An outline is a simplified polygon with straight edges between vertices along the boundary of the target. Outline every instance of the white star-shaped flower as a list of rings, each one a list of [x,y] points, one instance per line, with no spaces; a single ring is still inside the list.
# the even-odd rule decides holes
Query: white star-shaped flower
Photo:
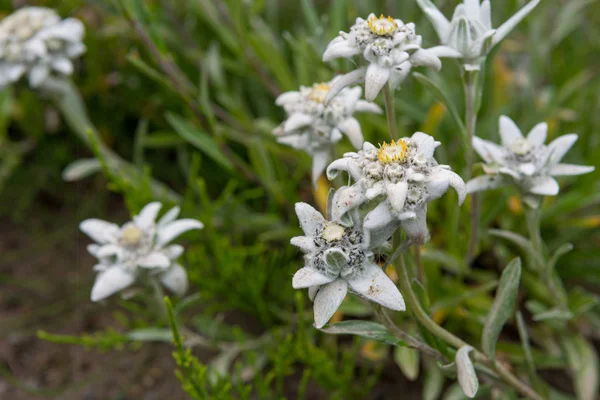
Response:
[[[415,33],[415,23],[404,24],[400,19],[385,18],[382,14],[378,19],[373,13],[367,19],[357,18],[349,33],[341,32],[328,46],[323,56],[323,61],[328,61],[341,57],[349,58],[361,54],[365,60],[369,63],[368,67],[362,67],[345,75],[335,83],[327,97],[326,102],[337,94],[343,87],[360,82],[365,81],[365,98],[369,101],[374,100],[377,95],[387,82],[393,90],[397,88],[405,79],[413,66],[427,66],[439,71],[442,65],[438,57],[428,50],[421,48],[422,37]]]
[[[317,210],[305,203],[296,203],[296,212],[305,235],[292,238],[291,243],[303,251],[305,264],[293,277],[292,285],[296,289],[309,288],[309,296],[314,302],[314,321],[317,328],[323,327],[334,314],[349,291],[393,310],[405,311],[404,300],[398,289],[386,274],[374,261],[374,256],[364,241],[364,236],[360,229],[360,225],[346,227],[331,221],[327,221]]]
[[[452,57],[461,59],[466,70],[478,70],[482,61],[496,44],[504,39],[516,26],[522,20],[537,6],[540,0],[533,0],[521,9],[504,23],[496,29],[492,28],[490,0],[484,0],[481,4],[479,0],[465,0],[455,8],[452,18],[449,22],[446,18],[430,0],[417,0],[418,4],[433,24],[443,46],[435,47],[429,50],[440,57]]]
[[[451,185],[459,194],[459,203],[463,202],[466,195],[466,188],[463,180],[446,165],[439,165],[433,157],[434,149],[441,144],[425,133],[417,132],[409,138],[403,138],[390,144],[384,143],[379,149],[370,143],[365,142],[363,149],[357,153],[346,153],[344,157],[333,162],[327,169],[328,179],[334,179],[340,171],[346,171],[355,183],[342,187],[335,193],[332,214],[334,220],[347,225],[348,212],[369,201],[373,200],[380,203],[364,218],[364,229],[370,242],[378,243],[390,237],[400,225],[414,244],[424,244],[428,238],[428,231],[426,221],[427,203],[442,196]]]
[[[41,7],[24,7],[0,21],[0,89],[20,80],[22,76],[27,76],[31,87],[36,88],[43,86],[48,79],[67,76],[72,74],[73,68],[72,60],[85,52],[85,46],[82,42],[84,34],[84,26],[80,21],[74,18],[61,19],[59,15],[53,10]]]
[[[176,219],[179,214],[179,207],[174,207],[156,222],[162,203],[154,202],[145,206],[132,220],[121,227],[115,224],[97,219],[89,219],[82,221],[79,228],[97,243],[88,246],[88,251],[100,261],[94,268],[99,273],[94,284],[91,295],[92,301],[99,301],[132,285],[137,281],[143,281],[149,277],[156,276],[165,287],[179,295],[185,293],[188,284],[186,270],[175,261],[184,251],[182,246],[169,243],[181,234],[190,230],[203,228],[203,223],[193,219]]]
[[[338,96],[326,105],[324,101],[332,85],[338,78],[334,78],[331,82],[315,84],[311,87],[301,87],[299,91],[292,91],[281,94],[276,100],[276,104],[284,108],[289,117],[273,132],[277,137],[278,142],[306,151],[313,158],[312,178],[314,184],[330,162],[333,147],[345,134],[355,148],[360,148],[364,140],[359,122],[352,116],[356,112],[382,113],[378,105],[360,99],[362,91],[360,87],[346,88],[341,91]]]
[[[548,127],[546,123],[539,123],[524,137],[521,131],[509,117],[501,116],[499,122],[499,130],[501,138],[501,145],[475,137],[473,139],[473,148],[485,162],[483,166],[486,174],[475,178],[467,183],[467,189],[469,193],[496,188],[512,184],[520,190],[528,204],[536,207],[539,202],[539,196],[553,196],[559,193],[559,185],[553,176],[567,176],[585,174],[594,170],[594,166],[584,166],[559,163],[578,138],[576,134],[569,134],[558,137],[548,145],[544,144],[547,134]]]

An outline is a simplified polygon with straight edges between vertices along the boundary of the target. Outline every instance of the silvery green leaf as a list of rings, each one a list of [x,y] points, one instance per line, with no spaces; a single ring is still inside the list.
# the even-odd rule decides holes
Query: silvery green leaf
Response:
[[[80,180],[85,178],[95,173],[100,171],[102,167],[100,163],[97,159],[93,158],[88,158],[86,159],[80,159],[75,161],[71,163],[63,170],[62,175],[62,179],[68,182],[72,182]]]
[[[349,320],[336,323],[330,324],[320,330],[327,333],[339,335],[340,334],[346,334],[355,335],[397,346],[403,346],[405,343],[388,332],[384,326],[376,322],[359,320]]]
[[[429,362],[425,371],[424,383],[423,388],[423,400],[435,400],[439,399],[443,388],[444,382],[444,376],[441,370],[435,366],[432,362]]]
[[[173,338],[172,333],[170,329],[156,328],[143,328],[130,331],[127,336],[130,340],[137,341],[145,341],[162,342],[166,342],[171,343]]]
[[[405,377],[411,381],[413,381],[417,379],[419,375],[419,363],[420,359],[418,351],[414,349],[406,347],[399,346],[394,349],[394,359],[396,363],[400,368]]]
[[[544,262],[541,257],[541,255],[536,252],[530,240],[521,235],[510,231],[494,229],[489,230],[490,235],[506,239],[516,245],[520,248],[532,259],[534,268],[538,268],[544,264]]]
[[[529,369],[532,374],[535,374],[535,369],[536,371],[534,360],[532,355],[531,348],[529,341],[529,336],[527,331],[527,327],[523,319],[523,317],[520,311],[517,311],[516,316],[517,326],[523,350]]]
[[[226,377],[229,375],[228,371],[230,366],[233,361],[238,355],[240,351],[239,347],[231,347],[231,348],[224,350],[208,364],[209,369],[210,373],[209,378],[212,383],[216,383],[220,377]]]
[[[567,321],[573,318],[573,313],[567,310],[563,310],[555,308],[539,313],[533,315],[532,319],[537,322],[554,319],[557,320],[562,320]]]
[[[580,336],[565,336],[562,341],[563,352],[573,376],[573,382],[578,400],[593,400],[597,398],[599,387],[599,379],[600,373],[598,356],[593,345],[584,338]]]
[[[457,351],[455,360],[458,376],[458,381],[464,394],[470,398],[474,398],[477,393],[479,385],[478,379],[472,362],[469,357],[469,352],[474,349],[470,346],[463,346]]]
[[[521,273],[521,262],[519,258],[515,258],[509,263],[502,273],[494,302],[486,319],[482,334],[482,346],[483,352],[494,359],[496,344],[500,333],[504,325],[512,313],[518,290]]]
[[[574,246],[570,243],[564,243],[555,250],[548,264],[547,268],[551,270],[554,269],[557,263],[560,258],[561,257],[566,254],[573,250]]]

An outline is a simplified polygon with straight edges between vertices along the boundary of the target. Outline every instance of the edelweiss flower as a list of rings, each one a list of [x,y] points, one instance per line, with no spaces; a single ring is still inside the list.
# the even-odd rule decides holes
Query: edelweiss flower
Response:
[[[449,166],[439,165],[433,157],[434,149],[441,144],[425,133],[417,132],[410,138],[404,138],[390,144],[385,143],[378,149],[366,141],[362,150],[357,153],[346,153],[344,157],[333,162],[327,169],[328,179],[334,179],[340,171],[346,171],[354,181],[353,185],[341,187],[335,194],[332,214],[333,220],[347,225],[347,212],[368,201],[378,198],[382,201],[365,216],[364,227],[368,242],[379,242],[388,238],[398,226],[402,227],[413,243],[424,244],[429,236],[426,221],[427,203],[438,198],[446,192],[449,186],[453,187],[459,195],[459,203],[463,202],[466,195],[465,184],[459,176],[450,170]]]
[[[313,158],[312,179],[315,183],[330,161],[333,145],[342,138],[342,132],[346,135],[354,147],[360,148],[364,140],[359,122],[353,116],[354,112],[382,113],[377,105],[360,99],[362,91],[360,87],[346,88],[333,100],[326,105],[324,101],[331,86],[338,78],[334,78],[331,82],[315,84],[311,87],[301,87],[299,91],[292,91],[284,93],[276,99],[276,104],[283,107],[289,117],[273,133],[278,136],[278,142],[306,151]]]
[[[443,45],[430,50],[440,57],[451,57],[460,58],[466,70],[479,70],[482,61],[496,44],[504,39],[515,27],[521,21],[537,6],[540,0],[533,0],[521,9],[504,23],[496,29],[492,29],[491,16],[491,6],[489,0],[484,0],[480,5],[480,0],[465,0],[456,7],[451,21],[448,21],[430,0],[417,0],[418,4],[425,13],[432,23]]]
[[[130,286],[135,282],[156,276],[164,286],[178,295],[182,295],[187,289],[187,275],[185,269],[175,261],[183,252],[183,247],[179,245],[169,245],[170,242],[183,233],[193,229],[202,229],[203,223],[193,219],[176,220],[179,213],[179,207],[175,207],[169,211],[156,223],[156,219],[162,204],[154,201],[145,206],[138,215],[133,217],[133,221],[127,223],[121,227],[115,224],[97,219],[87,219],[80,224],[80,229],[97,243],[88,246],[88,251],[100,261],[93,269],[99,272],[92,290],[91,297],[92,301],[98,301]]]
[[[477,137],[473,137],[473,147],[486,163],[483,165],[486,175],[477,177],[468,182],[467,189],[468,193],[514,184],[522,193],[526,202],[535,207],[539,202],[538,196],[553,196],[559,193],[559,185],[553,176],[565,176],[585,174],[594,170],[594,166],[584,166],[559,163],[578,138],[577,134],[570,134],[559,137],[548,145],[544,145],[548,128],[546,123],[538,123],[529,133],[525,139],[520,130],[512,120],[505,116],[501,116],[499,122],[499,130],[501,138],[502,146]]]
[[[294,274],[292,285],[296,289],[309,288],[309,296],[314,302],[314,320],[317,328],[323,327],[333,315],[343,300],[348,290],[393,310],[404,311],[405,307],[403,298],[396,286],[379,266],[374,261],[374,256],[364,241],[360,226],[346,227],[327,220],[311,206],[305,203],[296,203],[296,211],[302,229],[306,236],[294,237],[290,242],[305,253],[305,266]]]
[[[365,80],[365,98],[370,101],[374,100],[377,95],[387,82],[393,90],[397,88],[407,76],[413,66],[427,66],[437,70],[441,70],[441,62],[438,57],[428,50],[421,48],[422,37],[415,34],[415,27],[414,23],[405,24],[400,20],[389,17],[385,18],[382,14],[378,19],[374,14],[370,14],[367,20],[357,18],[349,33],[341,32],[328,46],[323,56],[323,61],[328,61],[341,57],[349,58],[360,53],[369,64],[368,68],[361,68],[345,75],[335,83],[327,97],[326,102],[337,94],[343,87]]]
[[[78,19],[70,18],[63,20],[51,9],[39,7],[26,7],[19,10],[4,19],[0,23],[0,89],[19,80],[23,75],[28,75],[30,87],[36,88],[42,86],[47,79],[54,75],[62,76],[69,75],[73,72],[72,59],[80,55],[86,50],[82,41],[84,34],[83,24]]]

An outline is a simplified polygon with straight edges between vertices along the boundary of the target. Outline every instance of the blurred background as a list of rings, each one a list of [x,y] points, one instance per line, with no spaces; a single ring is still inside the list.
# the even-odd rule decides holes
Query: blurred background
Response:
[[[328,188],[312,191],[309,156],[276,143],[271,132],[285,115],[273,102],[277,94],[326,80],[353,67],[349,61],[321,63],[321,53],[341,29],[347,31],[357,17],[376,12],[415,22],[427,48],[439,44],[431,25],[414,1],[148,0],[143,2],[99,0],[0,1],[1,18],[23,5],[54,7],[62,17],[77,17],[85,23],[87,52],[78,62],[74,78],[103,142],[146,174],[163,182],[178,193],[185,212],[205,222],[206,230],[189,238],[185,263],[191,279],[191,298],[182,311],[182,322],[201,333],[236,340],[270,334],[271,345],[257,351],[252,362],[256,398],[398,398],[435,398],[436,393],[423,393],[423,385],[447,389],[451,382],[430,373],[424,360],[404,364],[413,367],[402,371],[388,347],[372,342],[323,336],[310,326],[311,311],[305,294],[291,290],[291,276],[301,265],[301,258],[288,240],[300,232],[292,204],[301,200],[322,207]],[[52,104],[23,86],[0,91],[0,399],[187,399],[173,371],[176,366],[170,343],[136,343],[123,339],[122,332],[156,323],[141,303],[112,300],[103,305],[89,302],[93,260],[84,250],[89,240],[77,230],[80,221],[93,216],[121,223],[152,198],[145,181],[124,183],[119,177],[97,174],[76,182],[65,182],[61,175],[67,164],[94,155],[68,127]],[[567,162],[597,166],[596,172],[561,181],[561,194],[544,203],[542,233],[549,249],[570,241],[577,249],[563,258],[557,268],[565,282],[586,300],[600,293],[600,73],[600,1],[591,0],[544,0],[495,51],[485,67],[485,88],[477,135],[497,142],[499,115],[509,115],[525,132],[542,120],[549,123],[549,139],[575,131],[580,139],[566,157]],[[519,253],[517,249],[485,234],[476,262],[466,267],[460,263],[466,248],[468,210],[456,208],[456,195],[450,192],[431,206],[429,217],[432,240],[424,250],[428,289],[435,319],[463,337],[477,337],[494,292],[483,291],[458,302],[455,295],[497,278],[500,268]],[[436,151],[437,160],[462,174],[464,166],[460,137],[448,109],[416,79],[409,79],[395,96],[401,137],[421,129],[445,144]],[[523,211],[515,192],[504,190],[482,194],[483,220],[487,226],[525,232]],[[442,72],[421,71],[441,86],[459,113],[463,113],[459,65],[445,59]],[[387,139],[385,117],[358,115],[366,140],[376,143]],[[570,380],[561,373],[557,360],[548,358],[544,376],[566,393],[574,392]],[[492,2],[493,22],[497,27],[526,2],[512,0]],[[582,324],[598,349],[600,309],[594,301],[590,316]],[[370,309],[351,298],[336,317],[368,317]],[[80,337],[76,344],[60,344],[37,339],[38,330]],[[511,360],[519,358],[515,329],[504,338],[503,356]],[[194,352],[203,363],[210,363],[217,353],[200,350]],[[449,16],[456,2],[448,0],[435,2]],[[338,156],[352,148],[345,139],[338,147]],[[225,369],[234,368],[233,362],[220,360]]]

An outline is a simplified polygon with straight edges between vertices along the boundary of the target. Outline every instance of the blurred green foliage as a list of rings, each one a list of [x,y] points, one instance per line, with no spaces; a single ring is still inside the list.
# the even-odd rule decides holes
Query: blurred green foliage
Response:
[[[375,383],[376,373],[357,381],[352,369],[358,348],[317,334],[303,316],[304,305],[291,289],[291,275],[302,263],[288,239],[300,233],[292,205],[299,200],[315,204],[309,176],[310,159],[304,154],[276,143],[271,132],[283,118],[283,111],[273,103],[277,94],[349,71],[350,61],[323,64],[320,57],[328,42],[360,16],[376,12],[415,22],[426,47],[437,45],[435,32],[414,1],[321,1],[103,0],[47,0],[28,3],[56,8],[62,16],[75,16],[85,21],[87,50],[74,78],[103,141],[124,158],[181,194],[184,214],[204,221],[206,228],[191,238],[184,260],[192,285],[192,295],[174,305],[180,324],[206,328],[207,323],[223,313],[241,314],[247,326],[239,327],[244,332],[271,332],[272,340],[245,364],[258,366],[257,355],[267,354],[268,372],[249,382],[260,398],[280,398],[284,377],[299,374],[302,385],[313,379],[335,398],[362,398]],[[580,139],[569,153],[568,162],[597,166],[600,155],[600,2],[591,0],[545,1],[504,41],[485,66],[485,88],[477,135],[496,141],[498,116],[509,115],[525,132],[539,121],[548,121],[550,138],[576,131]],[[39,196],[49,196],[77,208],[77,200],[62,193],[61,171],[73,160],[93,155],[60,121],[60,115],[51,103],[21,87],[0,93],[0,213],[20,222],[35,210]],[[423,250],[430,306],[433,317],[449,330],[465,338],[480,338],[500,269],[521,250],[484,232],[482,251],[472,267],[463,265],[468,222],[468,207],[457,208],[454,193],[431,204],[428,220],[433,240]],[[600,169],[593,173],[561,181],[561,193],[544,204],[542,234],[551,252],[567,241],[575,244],[575,250],[560,259],[556,269],[571,290],[569,301],[575,317],[569,322],[571,332],[600,331],[600,308],[596,297],[600,287]],[[466,164],[458,129],[448,111],[418,79],[409,79],[395,96],[401,137],[421,129],[443,143],[436,153],[438,161],[462,172]],[[515,192],[505,190],[483,193],[482,225],[526,234],[523,211]],[[213,398],[229,395],[245,399],[246,386],[225,379],[210,380],[205,366],[183,350],[176,350],[184,389],[202,399],[193,386],[213,387]],[[537,368],[566,368],[558,339],[546,336],[550,322],[528,322]],[[463,109],[459,65],[445,59],[441,74],[420,70],[441,87],[462,116]],[[118,176],[112,176],[107,186],[122,194],[133,213],[153,197],[146,188],[119,185]],[[359,116],[367,141],[379,142],[387,138],[385,117]],[[536,277],[524,269],[523,286],[534,295],[527,309],[533,314],[547,307]],[[502,338],[497,351],[523,369],[527,364],[518,340]],[[493,2],[494,26],[513,14],[522,1]],[[426,373],[426,380],[441,387],[443,380]],[[339,156],[352,148],[345,140],[337,149]],[[106,182],[105,177],[94,177],[93,191]],[[407,315],[396,317],[405,326],[415,325]],[[445,1],[442,6],[448,16],[455,2]],[[3,0],[1,13],[11,13],[12,7]],[[155,323],[149,319],[136,328]]]

